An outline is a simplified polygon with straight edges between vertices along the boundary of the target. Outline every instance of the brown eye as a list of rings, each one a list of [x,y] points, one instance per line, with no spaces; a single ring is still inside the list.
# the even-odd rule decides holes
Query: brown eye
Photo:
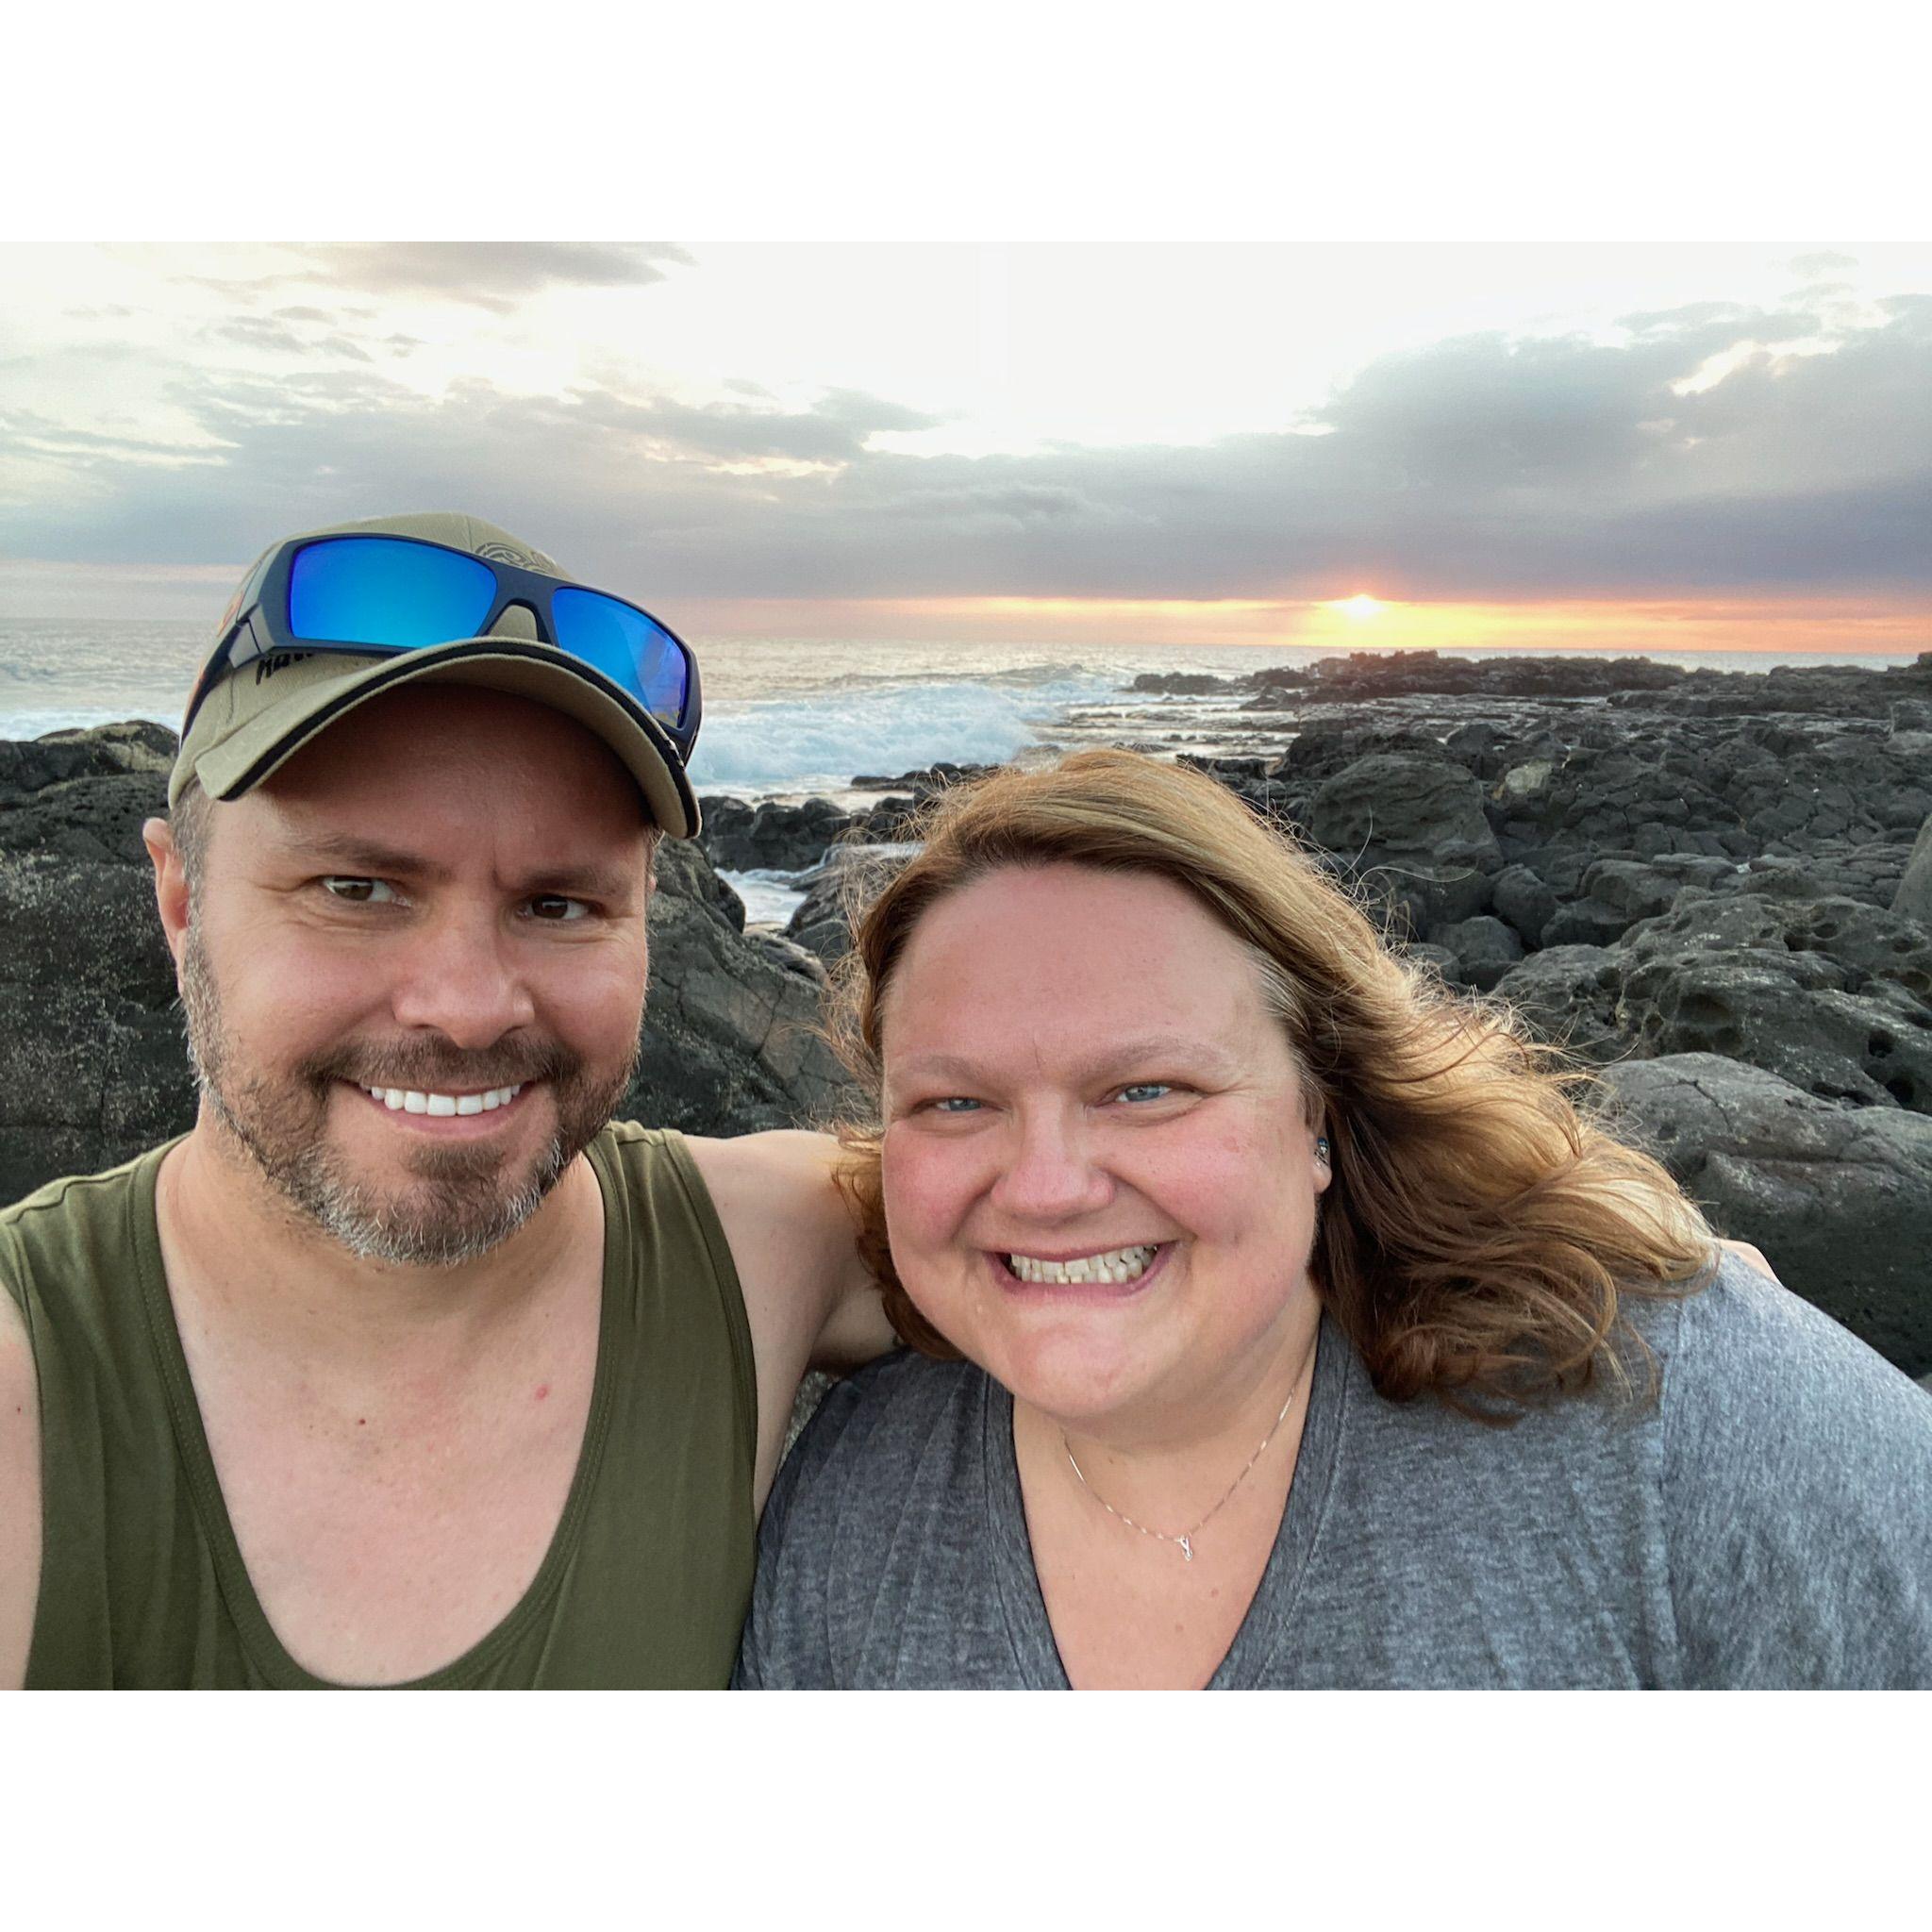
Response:
[[[383,881],[372,878],[336,875],[325,877],[321,882],[325,890],[339,900],[354,904],[387,903],[396,901],[398,897],[393,889]]]
[[[530,914],[533,918],[549,923],[570,923],[588,916],[589,908],[582,902],[560,895],[541,895],[528,902]]]

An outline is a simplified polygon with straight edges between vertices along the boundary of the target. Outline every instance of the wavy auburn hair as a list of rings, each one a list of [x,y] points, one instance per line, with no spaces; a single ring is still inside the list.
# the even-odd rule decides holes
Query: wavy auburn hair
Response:
[[[854,948],[835,972],[828,1030],[845,1063],[878,1105],[882,1072],[881,1008],[912,932],[936,902],[994,871],[1065,863],[1166,879],[1189,891],[1252,956],[1265,1001],[1289,1041],[1310,1109],[1332,1141],[1333,1181],[1321,1205],[1309,1273],[1325,1309],[1358,1352],[1379,1393],[1399,1401],[1429,1392],[1485,1421],[1512,1421],[1524,1407],[1605,1379],[1632,1392],[1623,1343],[1655,1367],[1619,1307],[1622,1297],[1681,1294],[1707,1284],[1717,1255],[1707,1225],[1659,1164],[1620,1141],[1575,1105],[1591,1076],[1527,1035],[1507,1007],[1461,996],[1390,952],[1371,921],[1297,842],[1206,774],[1128,752],[1083,751],[1042,770],[1007,769],[939,794],[909,833],[923,848],[869,899],[862,874],[853,892]],[[858,1216],[861,1246],[900,1337],[929,1356],[958,1355],[914,1307],[891,1266],[882,1199],[880,1126],[845,1124],[841,1184]]]

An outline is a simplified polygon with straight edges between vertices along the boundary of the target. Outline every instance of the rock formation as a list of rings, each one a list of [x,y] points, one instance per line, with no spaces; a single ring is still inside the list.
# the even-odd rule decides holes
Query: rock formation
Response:
[[[1639,660],[1357,656],[1309,667],[1270,667],[1238,679],[1181,671],[1146,675],[1133,730],[1174,750],[1309,844],[1415,958],[1478,996],[1500,996],[1604,1072],[1604,1092],[1725,1232],[1765,1248],[1785,1279],[1919,1376],[1932,1367],[1932,653],[1900,669],[1692,673]],[[161,804],[174,735],[142,724],[0,745],[0,988],[13,1023],[0,1034],[0,1199],[13,1199],[55,1174],[107,1166],[189,1124],[194,1101],[139,827]],[[857,1102],[815,1030],[826,967],[848,944],[843,909],[853,879],[888,868],[918,802],[974,769],[945,764],[853,783],[877,802],[707,800],[703,844],[663,847],[651,919],[653,979],[630,1116],[708,1134],[822,1121]],[[787,930],[746,929],[742,903],[712,867],[789,875],[805,895]],[[1119,710],[1098,713],[1090,742],[1119,734]],[[1183,727],[1211,717],[1211,749]]]

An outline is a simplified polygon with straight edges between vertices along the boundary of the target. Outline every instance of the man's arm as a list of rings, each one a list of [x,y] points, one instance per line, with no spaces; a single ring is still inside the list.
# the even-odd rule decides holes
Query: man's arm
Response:
[[[730,1244],[743,1296],[756,1356],[759,1441],[754,1501],[761,1509],[779,1462],[799,1383],[808,1367],[851,1368],[887,1350],[894,1341],[872,1277],[858,1255],[853,1219],[831,1179],[841,1150],[827,1135],[775,1130],[730,1140],[690,1139],[690,1146]]]
[[[24,1687],[38,1598],[42,1555],[42,1509],[38,1388],[34,1360],[25,1320],[10,1292],[0,1287],[0,1690]]]

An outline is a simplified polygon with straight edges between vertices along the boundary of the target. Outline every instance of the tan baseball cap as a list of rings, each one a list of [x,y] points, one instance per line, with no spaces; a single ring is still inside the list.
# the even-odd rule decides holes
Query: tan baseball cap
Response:
[[[233,800],[267,777],[293,754],[372,698],[405,684],[454,683],[498,691],[540,702],[574,719],[606,741],[637,781],[656,823],[673,838],[693,837],[701,818],[681,758],[662,727],[642,708],[613,695],[612,688],[575,658],[540,639],[532,613],[512,604],[491,636],[380,656],[291,650],[255,659],[220,679],[190,721],[169,783],[171,808],[192,778],[214,799]],[[287,541],[320,536],[382,534],[425,539],[477,557],[551,575],[564,575],[548,556],[485,520],[457,513],[434,512],[391,516],[304,532]],[[233,605],[221,621],[224,634],[237,613]]]

